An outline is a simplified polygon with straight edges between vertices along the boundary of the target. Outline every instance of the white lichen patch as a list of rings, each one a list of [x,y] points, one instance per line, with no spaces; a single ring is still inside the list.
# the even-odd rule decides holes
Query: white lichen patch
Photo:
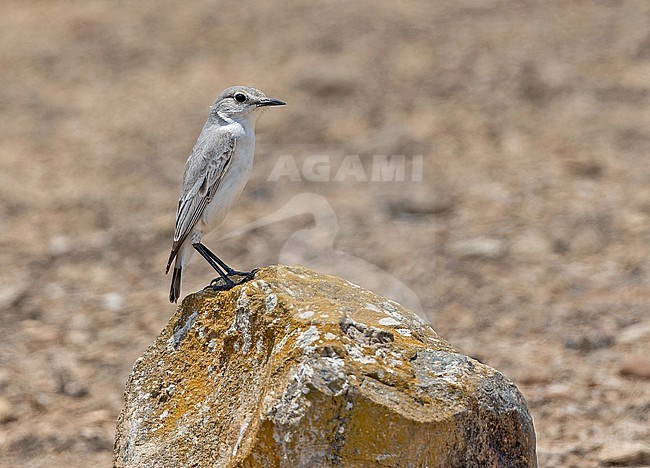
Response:
[[[327,332],[326,334],[325,332],[324,339],[327,340],[333,340],[337,338],[333,333],[329,332]]]
[[[278,299],[276,295],[274,294],[269,294],[264,300],[266,312],[268,313],[274,310],[276,307],[278,303]]]
[[[301,363],[295,370],[289,381],[289,384],[279,399],[275,399],[274,403],[269,409],[267,414],[270,419],[275,422],[274,437],[277,442],[282,443],[285,435],[278,432],[284,427],[297,424],[305,415],[306,408],[310,406],[310,402],[304,398],[304,394],[302,390],[307,387],[307,382],[312,381],[314,371],[312,367],[306,363]]]
[[[196,413],[200,416],[202,415],[206,415],[210,412],[211,408],[211,404],[210,406],[205,400],[201,405],[201,406],[198,412]]]
[[[288,333],[287,335],[286,333],[281,340],[273,346],[272,353],[275,354],[285,345],[289,337]]]
[[[401,325],[401,322],[398,321],[391,317],[387,317],[385,318],[379,319],[379,324],[386,326],[392,326]]]
[[[369,364],[377,364],[377,361],[373,358],[366,355],[364,353],[360,348],[354,345],[346,345],[350,358],[362,364],[368,365]]]
[[[412,334],[410,330],[402,328],[400,328],[396,330],[400,335],[410,337]]]
[[[233,448],[233,449],[232,453],[233,457],[237,455],[237,452],[240,444],[242,440],[248,426],[250,422],[250,415],[244,422],[241,427],[239,433],[238,438]]]
[[[406,321],[405,317],[400,314],[397,309],[391,302],[385,301],[382,304],[383,308],[383,312],[391,317],[396,320],[402,323],[406,322]]]
[[[268,293],[267,294],[271,292],[271,287],[263,280],[257,280],[252,284],[254,285],[261,289],[264,293]]]
[[[243,290],[237,300],[233,323],[226,332],[226,335],[235,335],[238,331],[241,335],[242,340],[241,349],[245,354],[250,350],[251,344],[249,309],[250,302],[246,293],[246,290]],[[234,346],[236,350],[239,350],[239,343],[235,342]]]
[[[394,367],[398,367],[402,366],[403,362],[400,360],[392,359],[388,359],[387,362],[390,366]]]
[[[284,334],[284,335],[280,341],[274,345],[273,350],[272,348],[272,353],[275,354],[281,349],[283,348],[290,336],[290,335],[289,331],[291,326],[288,322],[285,327]]]
[[[299,318],[305,320],[313,316],[315,312],[311,311],[305,311],[300,313],[296,316]]]
[[[309,346],[317,340],[319,339],[320,335],[318,331],[317,327],[312,325],[299,336],[296,341],[296,345],[301,348],[307,352],[313,350],[313,347]]]
[[[172,335],[166,342],[166,347],[169,352],[173,352],[177,348],[184,338],[187,333],[193,326],[198,316],[198,312],[194,311],[185,321],[185,323],[180,327],[176,326]]]
[[[373,304],[369,303],[366,303],[365,308],[374,312],[380,313],[384,312],[382,310],[377,307]]]

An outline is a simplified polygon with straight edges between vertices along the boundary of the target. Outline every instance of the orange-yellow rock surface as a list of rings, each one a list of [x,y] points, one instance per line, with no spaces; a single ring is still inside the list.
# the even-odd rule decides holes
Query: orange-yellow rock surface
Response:
[[[499,372],[456,351],[419,318],[401,306],[346,281],[299,267],[275,266],[259,270],[253,280],[225,292],[203,291],[187,296],[160,336],[136,362],[125,391],[125,406],[118,419],[114,462],[117,467],[167,466],[432,466],[536,466],[534,428],[523,398],[514,385]]]

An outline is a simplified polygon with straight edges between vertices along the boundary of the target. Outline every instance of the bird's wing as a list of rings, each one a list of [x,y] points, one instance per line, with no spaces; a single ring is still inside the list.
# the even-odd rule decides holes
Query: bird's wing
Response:
[[[181,246],[200,218],[208,204],[213,198],[230,165],[235,150],[236,138],[228,132],[219,132],[216,139],[213,138],[213,144],[207,144],[199,138],[186,164],[177,213],[174,240],[166,269],[168,271]]]

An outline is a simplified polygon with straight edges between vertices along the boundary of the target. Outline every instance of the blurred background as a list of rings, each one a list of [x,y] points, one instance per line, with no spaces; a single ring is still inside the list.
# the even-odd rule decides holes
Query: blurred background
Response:
[[[0,466],[110,466],[115,422],[122,405],[122,391],[133,364],[176,310],[167,300],[170,277],[165,275],[183,166],[213,101],[223,88],[237,83],[254,86],[290,105],[266,112],[258,122],[256,162],[252,179],[221,230],[205,240],[225,261],[242,270],[289,260],[333,272],[343,264],[357,282],[385,295],[405,294],[439,333],[461,351],[495,367],[514,380],[527,399],[536,426],[540,466],[598,466],[610,463],[649,463],[650,390],[650,5],[647,1],[527,2],[512,0],[413,1],[231,2],[28,1],[4,0],[0,8]],[[404,181],[333,180],[345,155],[358,155],[370,177],[373,155],[405,155],[407,164]],[[324,181],[270,176],[283,154],[298,164],[317,154],[328,156],[333,176]],[[183,295],[203,287],[215,274],[196,256],[184,280]],[[275,221],[221,241],[218,237],[281,210]],[[422,155],[421,181],[413,179],[409,170]]]

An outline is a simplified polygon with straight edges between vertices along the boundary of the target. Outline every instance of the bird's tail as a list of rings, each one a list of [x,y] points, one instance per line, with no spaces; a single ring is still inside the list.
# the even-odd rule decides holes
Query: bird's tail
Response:
[[[181,282],[182,272],[182,267],[175,265],[173,271],[169,298],[171,303],[176,303],[180,295]]]

